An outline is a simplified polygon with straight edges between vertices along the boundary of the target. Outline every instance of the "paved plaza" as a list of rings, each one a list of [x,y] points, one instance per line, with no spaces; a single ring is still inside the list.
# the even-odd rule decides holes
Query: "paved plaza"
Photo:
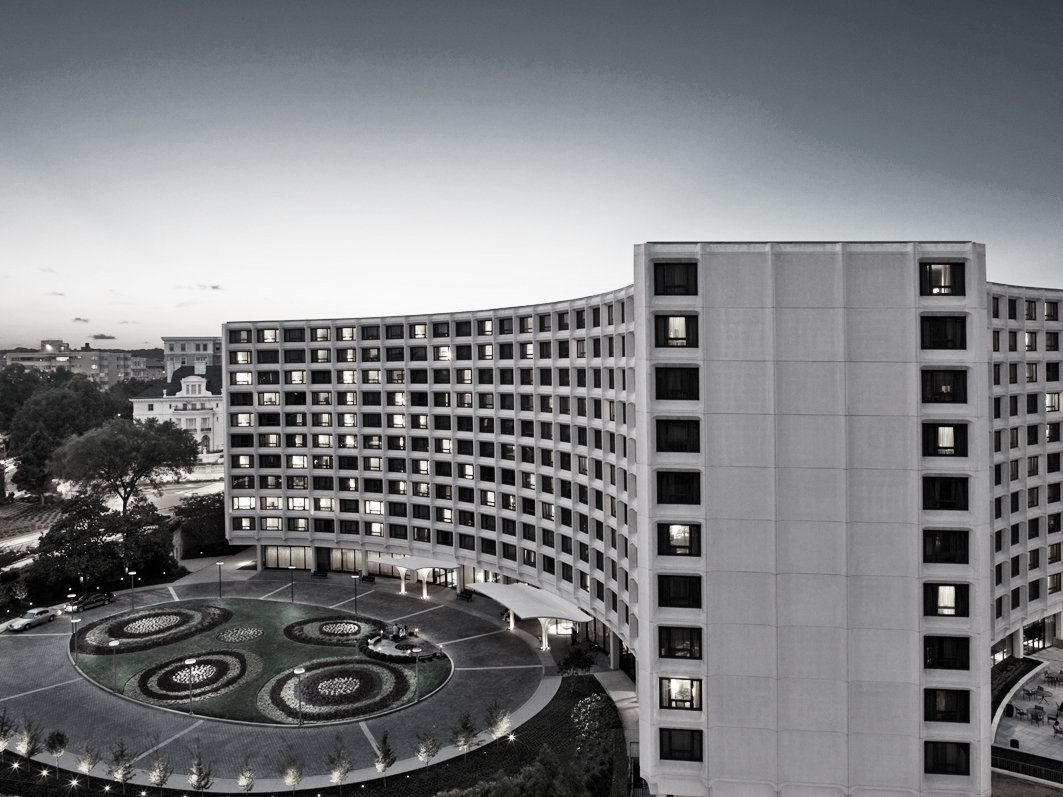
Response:
[[[431,730],[443,748],[432,764],[460,754],[448,741],[461,713],[468,710],[479,727],[485,707],[495,700],[511,713],[515,732],[550,701],[559,686],[555,656],[568,648],[568,638],[551,637],[552,652],[538,650],[539,621],[529,617],[512,632],[500,618],[499,606],[481,595],[468,602],[458,599],[453,589],[429,586],[428,600],[422,599],[420,586],[401,596],[397,579],[378,578],[374,584],[363,584],[358,591],[358,613],[418,628],[421,637],[434,645],[443,645],[455,668],[445,687],[414,705],[378,717],[343,724],[284,727],[227,722],[149,706],[119,697],[77,673],[68,654],[71,626],[67,617],[26,632],[0,634],[0,706],[16,721],[29,716],[46,733],[59,729],[69,737],[68,750],[58,762],[73,772],[81,748],[88,742],[105,754],[118,739],[137,752],[135,784],[147,784],[146,769],[154,751],[159,749],[179,773],[187,770],[193,747],[198,746],[215,773],[215,791],[238,791],[235,779],[246,758],[256,775],[255,792],[288,790],[276,770],[290,750],[306,764],[300,790],[330,787],[326,757],[339,733],[354,765],[347,784],[379,778],[373,763],[384,731],[399,761],[388,771],[389,778],[424,767],[414,754],[417,735]],[[137,609],[179,600],[216,597],[220,588],[226,598],[291,601],[292,583],[289,572],[240,569],[241,556],[225,560],[220,587],[215,561],[186,563],[199,571],[172,584],[135,589]],[[320,580],[300,571],[293,576],[295,601],[354,612],[353,580],[341,573]],[[620,673],[602,673],[602,680],[618,704],[627,727],[635,727],[634,686]],[[118,591],[116,603],[84,612],[86,623],[130,607],[130,590]],[[105,776],[105,763],[99,763],[92,774]],[[51,756],[41,755],[41,762],[55,763]]]

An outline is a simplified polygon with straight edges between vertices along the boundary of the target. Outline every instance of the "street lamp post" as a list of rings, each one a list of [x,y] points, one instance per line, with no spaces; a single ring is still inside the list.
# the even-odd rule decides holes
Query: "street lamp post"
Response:
[[[294,603],[294,573],[297,568],[293,565],[289,565],[288,567],[290,574],[290,602]]]
[[[112,649],[113,675],[113,691],[117,692],[117,681],[116,656],[117,648],[120,643],[120,640],[112,640],[108,642],[108,646]]]
[[[222,569],[223,562],[218,560],[217,564],[218,570],[218,596],[220,600],[222,597]]]
[[[127,571],[130,578],[130,589],[131,611],[135,609],[135,595],[134,578],[138,572],[135,571]]]
[[[419,701],[419,664],[421,649],[420,647],[416,647],[411,650],[415,658],[415,703]]]
[[[293,672],[297,677],[297,684],[296,688],[298,704],[298,723],[300,726],[303,724],[302,707],[301,682],[301,675],[305,673],[305,669],[302,667],[296,667]]]
[[[77,624],[81,622],[81,618],[76,618],[71,615],[71,626],[72,644],[73,650],[75,667],[78,663],[77,634]]]
[[[191,668],[197,663],[197,659],[193,658],[189,658],[184,661],[184,664],[189,668],[188,675],[188,686],[189,708],[189,714],[193,715],[192,702],[192,691],[194,676],[194,674]]]
[[[356,616],[358,613],[358,586],[360,579],[359,575],[357,574],[351,576],[354,582],[354,612]]]

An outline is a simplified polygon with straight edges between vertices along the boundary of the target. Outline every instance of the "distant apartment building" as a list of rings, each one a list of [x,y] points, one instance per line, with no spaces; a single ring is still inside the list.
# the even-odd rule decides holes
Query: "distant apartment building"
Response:
[[[27,368],[49,373],[64,369],[72,373],[86,376],[104,389],[131,378],[133,374],[133,359],[130,353],[122,351],[112,351],[93,349],[86,343],[81,349],[72,349],[67,342],[56,340],[43,340],[39,350],[34,352],[9,352],[5,354],[5,365],[20,364]]]
[[[221,353],[222,349],[221,339],[217,337],[167,337],[163,336],[165,378],[170,381],[177,370],[185,366],[195,367],[198,363],[207,366],[214,366],[221,365],[222,359]]]
[[[563,598],[594,618],[583,631],[636,681],[640,720],[639,764],[653,794],[716,797],[798,795],[990,795],[991,663],[1050,644],[1059,633],[1063,596],[1059,347],[1061,291],[986,283],[984,246],[972,242],[648,243],[636,247],[633,284],[615,291],[553,303],[477,311],[348,319],[233,321],[223,327],[227,434],[226,495],[229,540],[255,546],[260,567],[393,572],[377,559],[408,554],[453,564],[433,572],[432,581],[459,587],[478,581],[526,582]]]

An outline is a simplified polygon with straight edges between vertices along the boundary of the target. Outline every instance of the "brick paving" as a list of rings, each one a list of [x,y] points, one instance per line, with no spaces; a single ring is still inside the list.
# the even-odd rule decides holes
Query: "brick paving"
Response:
[[[155,748],[175,766],[174,785],[184,780],[196,744],[215,771],[215,791],[237,791],[235,777],[247,758],[256,775],[256,792],[286,789],[277,768],[290,749],[306,766],[299,789],[330,787],[326,758],[338,733],[355,765],[347,784],[377,778],[374,746],[386,730],[399,762],[387,772],[389,779],[424,766],[413,756],[416,736],[430,728],[443,748],[433,764],[461,754],[448,743],[461,711],[469,711],[480,726],[484,707],[495,699],[511,712],[515,727],[535,714],[553,697],[559,683],[554,656],[537,650],[538,620],[525,620],[511,633],[499,618],[499,605],[481,596],[466,604],[450,589],[429,587],[429,599],[398,594],[398,581],[379,577],[374,585],[362,585],[358,599],[358,613],[419,627],[421,636],[436,645],[442,644],[456,667],[447,686],[416,705],[364,721],[332,725],[281,727],[225,722],[152,707],[119,697],[78,675],[67,653],[71,627],[65,617],[27,632],[0,635],[0,708],[17,721],[28,716],[45,731],[62,730],[69,738],[68,751],[60,759],[60,765],[73,771],[79,753],[87,742],[106,754],[119,738],[138,753],[138,771],[131,784],[147,784],[145,769]],[[236,557],[223,566],[224,596],[289,601],[290,580],[288,572],[239,570]],[[212,562],[191,564],[200,570],[174,584],[136,589],[137,608],[178,600],[218,595],[217,569]],[[353,590],[348,578],[311,579],[307,573],[296,573],[295,597],[298,602],[353,610]],[[83,615],[88,621],[128,608],[128,589],[110,606],[90,610]],[[99,763],[92,774],[105,775],[105,763]]]

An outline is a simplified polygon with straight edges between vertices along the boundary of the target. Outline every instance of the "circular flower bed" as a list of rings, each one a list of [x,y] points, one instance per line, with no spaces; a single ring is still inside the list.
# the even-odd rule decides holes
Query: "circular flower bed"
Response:
[[[257,698],[257,709],[271,720],[282,723],[298,723],[301,717],[304,722],[344,721],[364,717],[390,709],[411,692],[411,683],[402,669],[385,663],[348,658],[335,658],[314,661],[303,666],[304,672],[300,677],[289,671],[272,678],[260,691]]]
[[[218,650],[195,654],[195,664],[187,664],[184,657],[175,658],[147,668],[128,681],[123,690],[124,694],[147,703],[170,706],[208,697],[214,697],[237,688],[247,679],[256,677],[262,670],[262,660],[256,655],[239,651]]]
[[[306,644],[329,646],[348,646],[355,645],[362,632],[361,624],[343,616],[329,616],[331,617],[313,618],[286,625],[283,632],[288,639]]]
[[[233,643],[248,642],[257,639],[263,635],[263,630],[259,628],[249,627],[234,627],[223,631],[218,634],[216,638],[220,641],[227,643]]]
[[[180,641],[211,630],[228,621],[233,615],[228,609],[207,605],[182,605],[158,609],[151,609],[105,619],[88,627],[79,638],[78,648],[80,653],[95,654],[110,652],[109,641],[118,640],[117,653],[127,653],[144,650]]]

